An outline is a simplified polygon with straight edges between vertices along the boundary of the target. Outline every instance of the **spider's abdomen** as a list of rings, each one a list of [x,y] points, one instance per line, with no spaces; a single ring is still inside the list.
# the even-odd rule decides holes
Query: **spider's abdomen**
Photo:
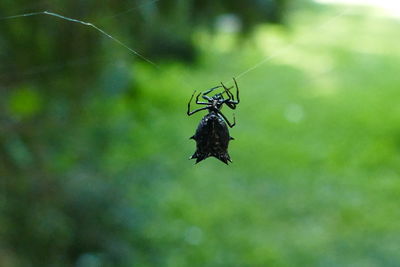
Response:
[[[195,152],[191,157],[191,159],[196,158],[196,163],[197,163],[211,156],[215,157],[227,164],[231,160],[227,150],[228,148],[229,141],[233,139],[229,134],[228,128],[224,120],[217,113],[211,112],[203,117],[197,128],[195,135],[190,137],[196,141],[197,148]]]

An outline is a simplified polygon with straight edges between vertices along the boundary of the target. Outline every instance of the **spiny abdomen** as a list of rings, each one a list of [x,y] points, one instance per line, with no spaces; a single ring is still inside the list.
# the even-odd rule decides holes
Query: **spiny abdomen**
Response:
[[[210,113],[203,117],[197,128],[195,135],[190,137],[196,141],[196,149],[195,153],[191,157],[191,159],[196,158],[196,163],[197,163],[211,156],[215,157],[227,164],[231,160],[227,150],[228,150],[229,141],[234,138],[230,137],[228,128],[224,120],[218,115],[214,113]]]

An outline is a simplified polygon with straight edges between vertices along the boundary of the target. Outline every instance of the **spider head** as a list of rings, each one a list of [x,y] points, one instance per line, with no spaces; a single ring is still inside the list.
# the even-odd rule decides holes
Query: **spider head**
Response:
[[[213,105],[219,109],[220,109],[225,100],[222,95],[222,93],[219,93],[217,94],[213,96],[212,95],[212,99]]]
[[[219,94],[216,94],[213,96],[212,97],[213,100],[220,102],[224,100],[223,95],[222,97],[222,93],[217,93]]]

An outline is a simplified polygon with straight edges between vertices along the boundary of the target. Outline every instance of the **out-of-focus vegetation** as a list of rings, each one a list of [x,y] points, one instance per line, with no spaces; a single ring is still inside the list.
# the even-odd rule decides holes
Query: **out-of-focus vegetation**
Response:
[[[400,117],[398,81],[400,51],[398,47],[398,22],[371,11],[356,9],[326,24],[333,17],[342,12],[343,8],[310,8],[293,11],[288,18],[289,31],[281,26],[262,25],[252,28],[253,34],[240,38],[238,34],[216,28],[214,32],[205,24],[218,25],[219,20],[234,24],[237,18],[216,15],[239,12],[242,23],[263,9],[249,5],[233,8],[234,4],[248,1],[230,1],[220,6],[210,1],[160,1],[142,5],[137,1],[136,9],[116,17],[120,9],[129,11],[127,2],[118,2],[115,7],[92,1],[56,1],[35,4],[4,1],[0,2],[2,16],[45,9],[95,23],[158,63],[158,68],[139,60],[130,53],[88,27],[44,16],[5,20],[0,22],[0,174],[0,266],[346,266],[398,266],[400,261],[398,196],[400,192],[399,170],[400,156]],[[271,54],[278,56],[238,79],[242,101],[236,112],[237,126],[231,130],[233,140],[229,150],[234,163],[227,167],[213,158],[194,166],[187,158],[194,150],[194,142],[188,139],[193,133],[202,114],[186,117],[186,104],[193,90],[207,89],[252,67]],[[275,13],[243,24],[242,28],[257,26],[258,22],[279,21],[283,14],[279,7]],[[175,61],[162,61],[157,58],[187,59],[195,55],[198,50],[197,63],[189,67]],[[158,45],[183,39],[182,45],[163,50]],[[281,3],[274,1],[254,1],[254,3]],[[160,31],[163,35],[152,34],[150,29]],[[224,108],[228,118],[233,113]]]

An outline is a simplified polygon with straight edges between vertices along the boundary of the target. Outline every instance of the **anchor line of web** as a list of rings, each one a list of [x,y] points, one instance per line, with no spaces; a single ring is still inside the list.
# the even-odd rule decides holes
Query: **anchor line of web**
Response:
[[[296,42],[294,42],[287,44],[287,45],[271,54],[271,55],[267,56],[257,63],[235,76],[234,76],[236,80],[237,80],[265,64],[273,59],[282,55],[290,49],[296,46]],[[350,8],[348,7],[336,15],[332,17],[326,21],[315,28],[313,32],[317,32],[325,27],[330,24],[334,22],[338,19],[344,16],[349,12]]]
[[[132,53],[148,63],[159,69],[158,65],[144,56],[121,41],[105,31],[94,24],[89,22],[72,18],[56,13],[48,11],[41,11],[39,12],[35,12],[16,15],[0,18],[0,20],[13,19],[25,17],[37,16],[42,15],[46,15],[56,17],[60,19],[94,28],[94,29],[131,52]],[[296,42],[292,42],[268,56],[267,56],[257,63],[233,77],[238,80],[249,73],[257,69],[266,63],[277,57],[283,54],[293,47],[296,46]],[[350,8],[347,8],[320,25],[313,30],[316,32],[337,20],[348,12]],[[153,0],[151,3],[156,2],[161,0]],[[122,12],[125,13],[130,10]]]
[[[35,12],[17,15],[0,18],[0,20],[13,19],[25,17],[37,16],[42,15],[46,15],[56,17],[67,21],[84,25],[90,27],[94,28],[94,29],[110,39],[117,43],[137,56],[152,65],[158,69],[158,65],[130,47],[121,41],[97,26],[92,23],[64,16],[60,14],[52,12],[46,11],[42,11],[38,12]]]

